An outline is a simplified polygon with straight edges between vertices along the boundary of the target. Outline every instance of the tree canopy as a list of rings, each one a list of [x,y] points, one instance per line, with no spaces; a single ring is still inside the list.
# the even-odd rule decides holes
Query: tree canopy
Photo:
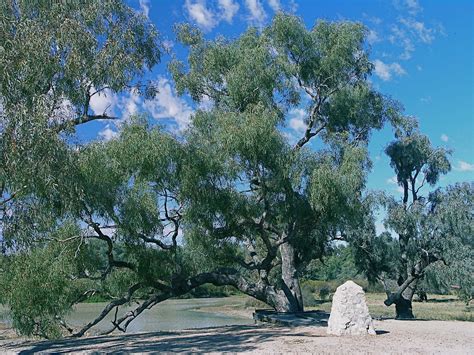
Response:
[[[209,41],[197,28],[184,24],[176,26],[177,37],[187,49],[186,61],[173,60],[168,67],[180,95],[188,94],[197,104],[207,102],[206,108],[198,108],[192,116],[190,125],[179,137],[152,123],[145,115],[136,115],[123,122],[117,139],[76,144],[72,140],[75,126],[99,119],[116,119],[105,112],[99,115],[90,108],[91,97],[102,93],[132,90],[148,97],[155,93],[154,88],[139,78],[161,59],[158,31],[144,17],[119,1],[96,1],[83,5],[56,3],[52,7],[12,1],[2,6],[1,33],[7,40],[0,46],[2,78],[0,96],[1,103],[2,263],[2,282],[11,286],[4,289],[0,299],[10,307],[15,327],[24,334],[51,337],[67,334],[81,337],[111,312],[117,311],[108,333],[117,329],[123,331],[141,312],[171,297],[181,296],[201,285],[232,286],[280,311],[302,311],[303,305],[299,279],[310,262],[325,255],[334,240],[356,241],[355,236],[363,236],[357,243],[376,250],[389,237],[374,238],[373,197],[364,190],[371,163],[366,150],[371,132],[391,123],[400,135],[387,149],[400,183],[412,189],[413,202],[410,207],[388,199],[389,217],[387,224],[403,236],[397,225],[400,214],[404,226],[414,225],[417,233],[408,235],[416,243],[429,235],[440,218],[455,218],[444,204],[466,194],[453,191],[431,195],[428,204],[422,204],[414,185],[422,174],[431,185],[450,168],[444,151],[433,149],[422,134],[403,130],[409,120],[403,116],[401,105],[377,91],[368,80],[373,69],[365,39],[367,31],[360,23],[318,21],[310,30],[294,15],[278,14],[264,30],[249,29],[236,39],[217,38]],[[65,323],[65,315],[77,304],[96,295],[111,300],[97,317],[77,330]],[[306,115],[304,133],[292,141],[286,136],[285,117],[294,108],[303,108]],[[133,312],[118,313],[120,306],[141,300]],[[446,221],[444,226],[460,236],[457,224]],[[462,229],[472,216],[467,207]],[[374,259],[365,258],[366,265],[374,265]]]
[[[379,280],[384,284],[387,294],[386,305],[396,304],[397,318],[413,318],[412,307],[412,299],[420,282],[429,270],[436,268],[436,264],[443,263],[447,266],[456,262],[456,254],[468,265],[472,256],[472,230],[474,218],[474,207],[472,199],[473,185],[468,183],[454,185],[444,189],[438,188],[424,196],[421,192],[426,183],[434,187],[442,175],[447,173],[451,168],[448,158],[449,151],[442,148],[433,148],[427,136],[420,133],[415,125],[408,129],[397,131],[395,140],[389,143],[385,151],[390,158],[391,164],[395,171],[398,183],[403,188],[403,198],[398,200],[390,196],[384,196],[379,200],[386,209],[385,226],[391,233],[387,232],[380,236],[376,235],[374,230],[363,235],[363,241],[356,239],[355,247],[358,251],[359,266],[374,280]],[[463,283],[469,284],[472,276],[465,276]]]

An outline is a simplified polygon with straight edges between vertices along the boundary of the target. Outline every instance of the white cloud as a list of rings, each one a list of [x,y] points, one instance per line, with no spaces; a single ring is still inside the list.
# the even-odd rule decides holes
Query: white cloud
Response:
[[[382,233],[386,231],[386,229],[382,221],[377,220],[375,223],[376,234],[379,235]]]
[[[288,130],[284,130],[282,134],[287,140],[290,145],[294,145],[301,138],[305,131],[307,127],[307,125],[304,120],[307,115],[306,110],[299,108],[294,108],[289,111],[288,120]]]
[[[367,41],[371,44],[373,44],[380,41],[380,39],[377,32],[374,30],[369,30],[369,32],[367,36]]]
[[[410,39],[406,38],[404,38],[401,43],[404,50],[402,54],[400,55],[400,59],[405,60],[407,60],[411,58],[412,57],[412,53],[415,51],[415,47],[413,43]]]
[[[294,13],[298,10],[298,5],[296,1],[295,0],[291,0],[288,2],[288,6],[289,12]]]
[[[189,123],[191,114],[194,112],[189,105],[181,98],[177,96],[169,81],[164,78],[160,78],[157,83],[158,93],[154,99],[145,101],[144,106],[149,111],[153,118],[158,119],[165,119],[167,118],[175,120],[180,130],[186,128]]]
[[[290,114],[289,127],[298,133],[302,133],[306,131],[307,125],[304,121],[304,116],[305,118],[306,114],[305,110],[301,109],[293,109],[288,113]]]
[[[419,3],[418,0],[393,0],[393,4],[397,10],[402,11],[406,11],[410,14],[414,16],[418,13],[423,11],[423,9]]]
[[[118,132],[115,131],[110,128],[110,125],[107,125],[103,130],[99,132],[99,136],[105,141],[108,141],[118,136]]]
[[[95,115],[100,115],[105,114],[110,115],[114,115],[114,110],[118,102],[117,96],[109,89],[106,89],[92,95],[91,99],[89,104],[91,109]],[[91,93],[94,93],[96,90],[93,86],[91,89]]]
[[[389,184],[393,184],[398,185],[398,183],[397,176],[395,175],[385,181]]]
[[[449,137],[445,134],[442,134],[440,138],[443,142],[447,142],[449,141]]]
[[[150,5],[150,1],[148,0],[139,0],[139,4],[140,10],[144,15],[145,17],[149,18]]]
[[[395,75],[400,76],[406,74],[406,71],[402,68],[400,64],[396,62],[390,63],[392,64],[387,64],[378,59],[374,61],[375,69],[375,74],[384,81],[387,81],[391,80],[392,76]]]
[[[76,118],[77,114],[76,109],[69,99],[62,97],[61,101],[53,111],[49,118],[49,122],[56,124],[70,121]],[[3,107],[0,102],[0,118],[3,114]]]
[[[460,160],[458,162],[458,166],[454,168],[457,171],[463,172],[467,172],[474,171],[474,164],[471,164],[467,162]]]
[[[362,14],[364,18],[365,19],[375,25],[380,25],[383,21],[379,17],[371,16],[368,14],[364,12]]]
[[[398,184],[397,176],[395,175],[390,178],[386,180],[387,184],[391,185],[395,185],[397,186],[393,189],[396,191],[400,193],[403,193],[404,191],[403,187]]]
[[[245,3],[247,8],[250,13],[249,20],[260,25],[266,20],[267,15],[262,5],[259,0],[245,0]]]
[[[426,44],[430,44],[435,38],[435,33],[436,33],[435,29],[431,28],[427,28],[423,22],[418,21],[413,18],[402,18],[398,21],[402,24],[408,29],[409,29],[414,36],[422,42]]]
[[[170,51],[174,46],[174,42],[170,40],[166,39],[162,41],[162,44],[166,51]]]
[[[203,97],[199,103],[198,106],[199,109],[203,111],[210,111],[214,106],[214,101],[210,98],[207,96],[203,96]]]
[[[418,1],[419,0],[405,0],[405,4],[410,14],[415,15],[423,10]]]
[[[415,49],[415,45],[414,45],[412,40],[405,31],[396,25],[391,25],[391,31],[392,33],[389,37],[389,41],[393,44],[397,44],[403,48],[403,52],[400,56],[400,59],[405,60],[410,59]]]
[[[200,27],[204,30],[209,31],[213,29],[218,23],[213,12],[207,8],[205,0],[198,0],[194,2],[190,0],[186,0],[184,5],[186,10],[193,21]]]
[[[421,102],[426,103],[430,103],[432,100],[431,96],[427,95],[429,96],[421,97],[420,100]]]
[[[388,39],[393,43],[403,48],[403,52],[400,56],[400,59],[407,60],[411,58],[414,51],[415,51],[415,43],[431,44],[435,39],[437,35],[446,35],[443,25],[441,23],[431,20],[432,26],[427,26],[424,22],[420,20],[420,16],[423,10],[418,0],[393,0],[393,5],[400,13],[396,24],[391,26],[391,34]]]
[[[390,42],[398,45],[403,48],[403,52],[399,57],[404,60],[410,59],[415,49],[415,45],[414,42],[420,42],[426,44],[431,44],[435,39],[437,34],[444,34],[444,30],[442,25],[438,24],[437,28],[430,28],[425,25],[425,23],[417,20],[413,17],[403,17],[398,20],[399,24],[391,26],[391,34],[389,37]]]
[[[231,0],[218,0],[218,5],[221,11],[221,15],[222,19],[223,19],[229,23],[231,23],[233,18],[237,13],[240,7],[238,3]]]
[[[268,0],[268,2],[269,6],[273,9],[272,10],[276,12],[280,10],[281,9],[281,5],[279,0]]]
[[[210,31],[215,27],[223,20],[231,24],[233,19],[239,10],[240,6],[235,0],[218,0],[217,5],[219,9],[219,12],[215,12],[207,6],[206,0],[186,0],[184,7],[191,19],[201,28],[206,31]]]
[[[127,96],[123,96],[120,101],[118,105],[122,112],[122,115],[124,119],[126,119],[133,115],[137,113],[139,108],[142,104],[142,101],[140,97],[137,92],[133,91],[134,92],[130,92]]]

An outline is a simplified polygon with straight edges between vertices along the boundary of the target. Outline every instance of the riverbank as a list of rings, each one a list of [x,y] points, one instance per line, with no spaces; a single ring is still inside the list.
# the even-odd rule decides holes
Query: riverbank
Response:
[[[118,352],[122,353],[133,352],[195,352],[199,353],[228,352],[269,353],[308,352],[333,354],[344,353],[391,353],[418,354],[447,353],[470,354],[474,353],[474,343],[471,338],[474,333],[474,322],[440,321],[404,321],[387,320],[374,322],[378,335],[361,337],[336,337],[326,335],[326,327],[303,327],[291,328],[262,325],[245,325],[186,330],[170,332],[155,332],[74,339],[67,339],[51,342],[36,342],[26,341],[3,344],[2,351],[7,353],[30,352],[55,353],[61,352],[74,353],[91,353],[96,351],[109,353]]]

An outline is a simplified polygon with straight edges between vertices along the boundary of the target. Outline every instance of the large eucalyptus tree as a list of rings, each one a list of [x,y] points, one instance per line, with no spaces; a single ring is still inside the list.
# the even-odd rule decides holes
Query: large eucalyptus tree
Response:
[[[197,111],[187,138],[188,147],[195,154],[191,177],[192,187],[182,191],[188,207],[186,240],[196,246],[202,246],[200,254],[207,259],[237,267],[234,271],[246,280],[244,284],[249,293],[280,311],[303,311],[303,305],[298,278],[309,261],[322,256],[329,240],[339,237],[358,222],[362,193],[370,164],[366,152],[366,146],[371,130],[381,128],[386,121],[397,123],[400,118],[397,105],[373,89],[367,80],[372,68],[364,41],[366,29],[358,23],[320,21],[308,31],[300,18],[279,13],[268,27],[261,32],[252,28],[235,40],[220,39],[206,41],[200,32],[187,25],[178,27],[178,38],[190,48],[187,63],[175,61],[169,65],[180,93],[188,92],[197,103],[206,102],[210,109]],[[291,146],[281,133],[287,114],[297,107],[303,107],[305,114],[301,135]]]

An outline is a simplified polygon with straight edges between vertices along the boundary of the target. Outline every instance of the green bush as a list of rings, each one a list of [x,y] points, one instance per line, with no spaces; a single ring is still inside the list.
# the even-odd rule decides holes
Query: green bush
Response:
[[[321,296],[321,289],[325,289],[327,290],[327,294],[334,293],[337,287],[343,283],[343,281],[333,280],[329,281],[315,280],[302,280],[301,285],[302,289],[307,288],[311,292],[320,296]],[[323,291],[323,295],[325,291]]]
[[[321,300],[326,300],[330,294],[330,290],[329,287],[323,286],[319,291],[319,295]]]
[[[302,295],[303,299],[303,303],[305,307],[311,307],[316,306],[319,304],[315,297],[311,287],[307,285],[302,285],[301,288]]]

